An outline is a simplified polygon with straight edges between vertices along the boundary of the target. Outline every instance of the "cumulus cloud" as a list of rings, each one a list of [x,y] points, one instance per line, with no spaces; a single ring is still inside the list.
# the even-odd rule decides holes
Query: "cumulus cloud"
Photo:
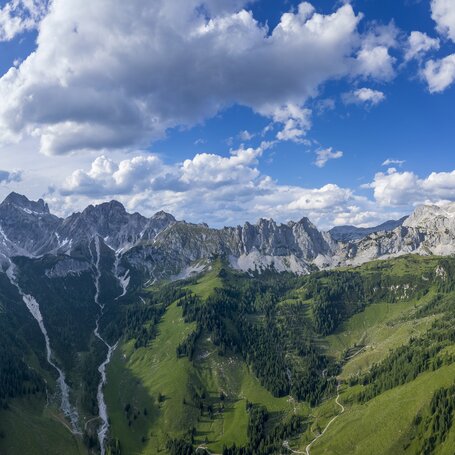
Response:
[[[165,165],[160,158],[154,155],[139,155],[122,160],[118,163],[102,154],[93,161],[89,170],[78,169],[67,178],[61,189],[62,195],[77,194],[96,196],[103,195],[134,194],[144,190],[163,189],[177,192],[189,190],[191,185],[213,190],[218,186],[253,180],[259,175],[259,171],[251,166],[257,163],[257,159],[269,145],[263,142],[262,147],[233,150],[229,157],[205,153],[196,154],[192,159],[187,159],[183,163],[174,165]]]
[[[394,60],[387,51],[395,43],[393,27],[377,28],[362,35],[357,29],[362,14],[356,14],[350,4],[344,4],[331,14],[320,14],[307,2],[301,3],[296,11],[283,14],[277,26],[272,30],[260,23],[245,8],[247,1],[196,0],[114,1],[93,1],[81,9],[79,0],[53,0],[48,13],[40,23],[36,50],[17,67],[11,68],[0,80],[0,142],[15,141],[27,134],[40,138],[42,153],[63,154],[85,149],[100,150],[141,146],[163,136],[170,127],[194,125],[234,104],[246,106],[282,125],[277,139],[301,141],[310,126],[310,112],[304,107],[307,100],[317,94],[321,84],[332,79],[355,76],[388,79],[393,76]]]
[[[413,59],[420,58],[425,54],[432,50],[438,50],[440,47],[440,42],[438,38],[431,38],[425,33],[418,31],[412,31],[408,39],[407,48],[405,52],[405,60],[409,61]]]
[[[275,123],[282,124],[283,128],[277,133],[276,138],[281,141],[285,141],[302,142],[303,138],[311,127],[311,110],[309,109],[303,108],[297,105],[291,103],[286,105],[277,107],[269,108],[263,108],[262,113],[271,117]]]
[[[4,4],[4,6],[0,8],[0,41],[9,41],[13,39],[18,35],[24,32],[37,28],[40,21],[44,16],[47,11],[47,0],[12,0]]]
[[[5,184],[14,182],[18,182],[22,180],[22,172],[20,171],[15,171],[9,172],[11,171],[0,170],[0,183]]]
[[[361,46],[357,53],[355,61],[355,70],[360,76],[386,81],[392,79],[395,75],[394,65],[397,59],[391,55],[389,50],[398,46],[398,30],[392,22],[386,26],[375,26],[363,37]]]
[[[454,53],[439,59],[427,61],[421,72],[423,79],[427,82],[430,93],[441,93],[454,83],[455,79],[455,55]],[[432,0],[431,5],[432,17],[436,24],[437,31],[442,35],[455,42],[455,3],[451,0]]]
[[[324,167],[329,160],[342,158],[343,156],[343,152],[341,151],[336,151],[334,152],[332,147],[316,151],[316,159],[314,163],[316,166],[321,168]]]
[[[361,104],[370,106],[374,106],[380,103],[385,100],[385,94],[381,91],[363,87],[353,91],[344,94],[343,99],[346,104]]]
[[[455,53],[438,60],[429,60],[422,71],[422,75],[428,84],[428,88],[431,93],[438,93],[442,92],[455,82]]]
[[[75,171],[66,180],[61,191],[62,195],[73,194],[80,194],[93,197],[102,196],[109,194],[128,194],[141,191],[146,187],[152,186],[154,179],[163,174],[165,167],[159,158],[155,156],[136,156],[130,159],[123,160],[118,164],[103,155],[96,158],[87,172],[81,169]]]
[[[79,169],[69,175],[64,184],[51,195],[51,203],[65,211],[65,205],[72,210],[79,204],[82,208],[88,203],[113,198],[119,199],[131,210],[138,210],[147,214],[164,209],[183,219],[191,221],[206,221],[213,225],[230,225],[265,217],[271,217],[281,221],[308,216],[322,227],[329,227],[338,219],[349,219],[351,213],[357,220],[361,212],[371,213],[362,220],[372,219],[372,205],[366,198],[355,195],[351,189],[341,187],[335,184],[328,184],[315,188],[279,184],[270,177],[261,173],[258,168],[258,160],[270,144],[266,143],[257,148],[241,148],[233,151],[227,156],[204,153],[199,154],[178,164],[166,165],[157,156],[141,154],[126,160],[116,161],[104,156],[97,157],[87,170]]]
[[[436,23],[438,32],[455,42],[455,3],[451,0],[432,0],[431,3],[432,18]]]
[[[374,190],[374,196],[376,201],[383,206],[403,206],[410,207],[414,205],[426,203],[430,202],[435,203],[455,200],[455,171],[449,172],[432,173],[425,178],[421,178],[412,172],[398,172],[395,168],[391,168],[384,172],[380,172],[376,174],[373,181],[368,186]]]

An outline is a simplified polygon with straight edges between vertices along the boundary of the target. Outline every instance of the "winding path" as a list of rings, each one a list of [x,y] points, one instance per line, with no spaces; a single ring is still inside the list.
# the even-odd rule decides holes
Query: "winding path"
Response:
[[[306,447],[305,451],[294,450],[289,446],[289,442],[287,440],[283,442],[283,447],[290,451],[291,453],[295,454],[310,455],[310,451],[312,446],[317,440],[323,436],[331,425],[340,415],[344,413],[345,409],[343,405],[339,402],[340,394],[339,390],[341,385],[338,381],[337,388],[337,395],[335,400],[336,404],[341,408],[341,412],[332,418],[327,424],[323,431],[310,442]]]
[[[306,448],[305,452],[297,452],[291,451],[294,453],[303,453],[307,455],[310,455],[310,451],[313,444],[324,435],[333,422],[342,414],[344,413],[345,409],[343,405],[339,402],[340,394],[339,390],[341,385],[339,381],[338,383],[337,388],[337,396],[335,401],[338,406],[340,407],[341,411],[341,412],[332,418],[327,424],[323,431],[310,442],[306,447]]]

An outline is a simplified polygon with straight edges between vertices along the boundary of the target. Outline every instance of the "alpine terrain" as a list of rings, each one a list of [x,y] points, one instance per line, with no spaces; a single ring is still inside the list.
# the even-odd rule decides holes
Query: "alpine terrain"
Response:
[[[170,214],[161,211],[150,217],[128,213],[120,202],[110,201],[60,219],[51,213],[44,200],[33,201],[13,192],[0,205],[0,453],[5,455],[142,454],[188,455],[193,454],[253,455],[280,454],[454,454],[455,440],[455,204],[419,206],[410,216],[372,228],[342,226],[323,233],[307,218],[285,224],[262,218],[255,224],[218,229],[177,220]]]

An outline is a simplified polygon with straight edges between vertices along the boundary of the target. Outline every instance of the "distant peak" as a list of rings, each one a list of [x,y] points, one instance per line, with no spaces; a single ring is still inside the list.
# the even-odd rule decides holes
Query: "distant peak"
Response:
[[[265,218],[261,218],[257,221],[256,226],[261,227],[274,227],[276,226],[276,222],[271,218],[269,219]]]
[[[165,220],[176,221],[175,217],[172,215],[162,210],[157,212],[151,217],[154,219],[160,219]]]
[[[25,196],[15,192],[11,192],[4,200],[1,205],[8,205],[10,204],[27,211],[38,213],[43,214],[41,213],[49,214],[49,208],[47,204],[41,198],[36,201],[31,201]]]
[[[102,203],[94,206],[93,205],[89,205],[84,211],[85,212],[115,212],[126,213],[126,210],[122,203],[119,202],[115,200],[110,200],[112,201]]]
[[[315,225],[314,225],[308,217],[303,217],[295,224],[303,226],[306,228],[312,228],[316,229]]]
[[[103,207],[105,207],[110,209],[111,210],[117,210],[126,211],[126,210],[123,204],[116,200],[111,200],[111,201],[103,203],[98,206]]]

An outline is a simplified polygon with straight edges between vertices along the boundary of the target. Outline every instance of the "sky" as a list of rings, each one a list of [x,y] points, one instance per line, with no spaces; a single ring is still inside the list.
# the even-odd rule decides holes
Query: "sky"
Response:
[[[44,197],[53,212],[63,217],[92,203],[118,199],[130,210],[150,215],[162,209],[190,222],[204,222],[216,227],[272,218],[280,222],[308,217],[323,230],[337,225],[371,226],[410,213],[418,204],[443,204],[455,200],[455,0],[369,0],[300,2],[292,0],[92,0],[81,7],[80,0],[0,0],[0,200],[13,190],[34,199]]]

